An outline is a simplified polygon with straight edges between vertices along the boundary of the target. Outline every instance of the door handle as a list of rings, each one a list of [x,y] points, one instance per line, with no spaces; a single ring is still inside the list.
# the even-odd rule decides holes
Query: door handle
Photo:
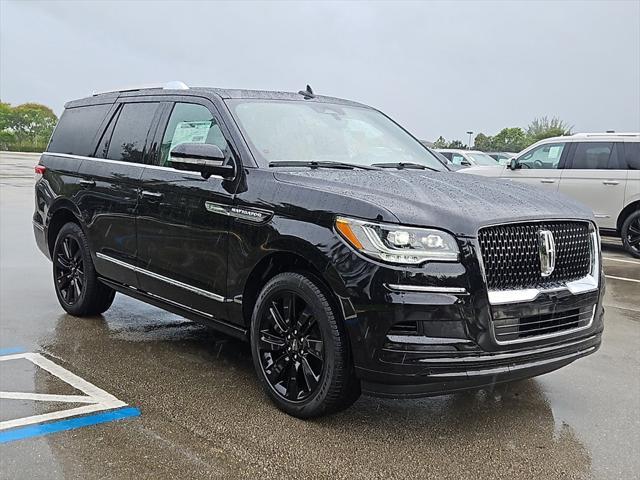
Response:
[[[153,192],[144,190],[141,194],[143,198],[145,198],[152,201],[158,201],[162,199],[163,198],[163,194],[158,192]]]
[[[540,182],[543,183],[548,184],[552,184],[556,182],[556,180],[552,179],[541,179]]]
[[[86,188],[91,188],[95,187],[96,184],[94,180],[80,180],[79,183],[81,187]]]
[[[602,182],[605,185],[618,185],[619,183],[619,181],[611,180],[606,180]]]

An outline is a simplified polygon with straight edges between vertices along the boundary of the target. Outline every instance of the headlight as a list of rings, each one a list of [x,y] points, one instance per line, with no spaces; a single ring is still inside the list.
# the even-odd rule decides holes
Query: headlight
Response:
[[[398,225],[384,224],[341,217],[337,217],[335,223],[336,229],[353,248],[371,257],[389,262],[401,264],[419,264],[428,260],[454,261],[458,259],[459,251],[456,241],[450,234],[439,230],[422,228],[406,227]]]

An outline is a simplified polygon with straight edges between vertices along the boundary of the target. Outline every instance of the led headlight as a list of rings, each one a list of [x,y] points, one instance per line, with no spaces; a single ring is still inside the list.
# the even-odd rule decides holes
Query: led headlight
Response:
[[[419,264],[428,260],[451,261],[456,261],[460,253],[455,239],[448,233],[434,229],[407,227],[359,220],[342,217],[337,217],[335,223],[336,229],[353,248],[371,257],[389,262],[401,264]]]

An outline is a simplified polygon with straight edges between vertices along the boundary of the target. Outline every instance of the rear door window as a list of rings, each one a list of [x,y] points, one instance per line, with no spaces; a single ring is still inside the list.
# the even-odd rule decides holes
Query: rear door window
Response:
[[[221,149],[223,153],[228,154],[228,145],[215,118],[208,108],[200,104],[182,103],[176,103],[170,116],[162,141],[160,150],[159,163],[160,166],[170,166],[170,153],[173,148],[182,143],[203,143],[215,145]]]
[[[594,170],[617,169],[622,169],[618,164],[618,157],[614,142],[580,142],[576,147],[570,167],[571,169]]]
[[[102,104],[81,107],[69,108],[64,111],[55,130],[47,150],[48,152],[62,153],[83,156],[92,156],[95,148],[95,138],[99,128],[104,120],[112,104]]]
[[[108,145],[107,156],[108,159],[134,163],[144,163],[145,150],[147,138],[158,107],[160,103],[125,103],[121,108]]]

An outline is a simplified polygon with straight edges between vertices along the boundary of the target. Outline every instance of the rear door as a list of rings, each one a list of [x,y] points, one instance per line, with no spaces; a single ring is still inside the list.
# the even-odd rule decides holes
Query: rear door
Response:
[[[560,191],[582,202],[592,209],[599,227],[606,229],[615,229],[617,218],[624,204],[625,192],[628,171],[625,166],[623,145],[621,142],[579,142],[573,146],[560,182]]]
[[[135,268],[137,254],[136,231],[136,210],[138,202],[138,193],[145,160],[148,154],[147,141],[159,108],[159,102],[145,102],[137,101],[119,104],[100,140],[94,157],[83,161],[79,171],[82,191],[78,196],[78,204],[86,224],[89,241],[96,256],[94,260],[96,269],[99,274],[123,284],[138,287],[138,281]]]
[[[141,288],[147,292],[179,305],[218,320],[226,318],[226,288],[229,217],[224,214],[225,206],[230,206],[234,200],[235,185],[218,177],[212,177],[206,180],[196,173],[172,169],[169,152],[177,145],[184,142],[216,144],[231,160],[230,137],[222,125],[214,105],[208,100],[195,98],[171,104],[158,130],[158,140],[161,146],[152,166],[144,170],[138,220],[139,272]]]
[[[554,191],[558,191],[563,166],[567,155],[567,143],[563,142],[554,142],[540,145],[526,152],[517,159],[520,168],[513,170],[506,168],[503,173],[503,178],[507,178],[536,186],[547,188]]]

